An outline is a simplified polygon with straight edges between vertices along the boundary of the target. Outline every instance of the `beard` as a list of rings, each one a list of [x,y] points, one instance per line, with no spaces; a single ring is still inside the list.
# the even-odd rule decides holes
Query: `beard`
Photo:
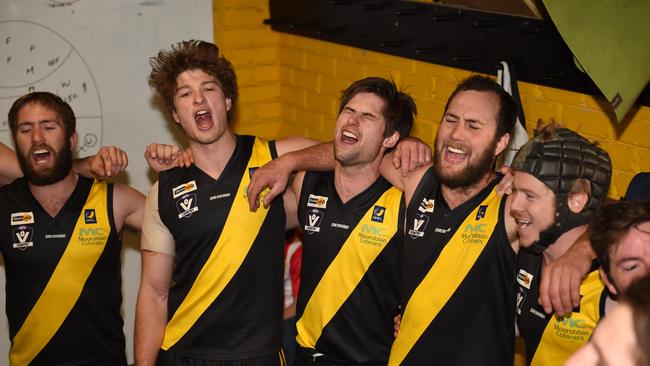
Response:
[[[438,142],[436,137],[436,152],[434,158],[434,172],[437,180],[446,186],[453,189],[466,187],[470,187],[474,185],[484,178],[487,173],[490,172],[494,164],[496,147],[499,139],[496,138],[482,151],[478,154],[477,158],[474,162],[470,161],[468,165],[461,171],[457,173],[450,173],[444,170],[442,166],[442,156],[444,152],[437,148]]]
[[[59,182],[68,175],[72,167],[72,153],[69,139],[66,138],[62,147],[57,153],[47,144],[32,145],[26,154],[21,151],[17,154],[18,160],[23,173],[30,183],[36,186],[44,186],[53,184]],[[51,168],[41,169],[40,171],[36,170],[30,158],[35,150],[43,148],[47,149],[54,157],[54,163]]]

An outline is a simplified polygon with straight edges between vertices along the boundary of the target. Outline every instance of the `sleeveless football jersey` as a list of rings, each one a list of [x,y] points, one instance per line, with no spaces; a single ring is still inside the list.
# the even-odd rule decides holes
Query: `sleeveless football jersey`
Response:
[[[517,264],[517,280],[518,284],[517,303],[517,319],[520,335],[524,338],[528,365],[561,365],[574,353],[588,341],[601,317],[604,316],[605,304],[608,294],[605,286],[601,279],[597,268],[591,271],[581,284],[580,289],[581,300],[579,305],[569,316],[559,317],[555,314],[550,315],[545,313],[538,301],[543,257],[522,249],[518,255]]]
[[[392,346],[389,364],[422,365],[512,365],[514,358],[515,285],[515,254],[509,242],[504,223],[505,199],[497,196],[495,187],[500,179],[494,179],[486,188],[458,207],[450,209],[445,202],[440,191],[440,185],[431,168],[425,174],[419,184],[407,210],[402,296],[404,307],[399,335]]]
[[[122,330],[123,323],[120,313],[121,300],[120,243],[113,218],[112,185],[79,176],[74,191],[56,216],[51,218],[30,192],[26,178],[21,178],[0,189],[0,234],[2,238],[0,249],[4,257],[6,277],[6,306],[11,342],[10,365],[53,365],[64,364],[87,365],[126,365],[124,336]]]
[[[365,190],[343,204],[334,187],[334,172],[307,172],[304,179],[298,208],[300,224],[303,231],[303,255],[300,287],[297,308],[297,340],[300,346],[324,355],[324,359],[337,360],[343,363],[386,364],[393,337],[393,317],[399,313],[399,284],[403,231],[403,205],[402,192],[393,187],[381,177]]]
[[[283,308],[283,247],[285,228],[285,216],[282,199],[275,199],[268,210],[262,207],[256,212],[249,211],[247,189],[253,171],[276,157],[274,143],[250,136],[238,136],[235,150],[219,178],[215,180],[196,166],[174,169],[160,173],[158,197],[160,217],[175,239],[175,262],[168,302],[168,322],[161,348],[196,358],[221,360],[253,358],[278,353],[281,347],[280,326]]]

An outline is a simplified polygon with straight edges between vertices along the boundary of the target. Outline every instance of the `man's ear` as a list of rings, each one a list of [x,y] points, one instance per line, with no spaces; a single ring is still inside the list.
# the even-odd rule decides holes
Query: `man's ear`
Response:
[[[568,206],[571,211],[576,214],[581,212],[585,207],[589,199],[588,193],[584,192],[577,192],[575,193],[570,193],[568,199]]]
[[[505,133],[504,135],[500,137],[496,147],[495,156],[499,155],[499,154],[505,150],[509,143],[510,135],[509,133]]]
[[[232,99],[230,98],[225,98],[226,105],[226,109],[228,113],[231,110],[232,106]]]
[[[398,142],[400,137],[400,133],[396,131],[394,131],[392,135],[389,136],[384,138],[383,142],[383,146],[387,149],[393,148]]]
[[[70,140],[70,145],[73,152],[76,150],[76,146],[78,138],[76,131],[71,135]]]
[[[175,122],[175,123],[180,124],[180,120],[175,110],[175,108],[172,112],[172,116]]]
[[[615,285],[613,283],[609,278],[605,271],[601,266],[599,269],[599,273],[601,278],[607,287],[610,293],[614,295],[618,295],[618,292]]]

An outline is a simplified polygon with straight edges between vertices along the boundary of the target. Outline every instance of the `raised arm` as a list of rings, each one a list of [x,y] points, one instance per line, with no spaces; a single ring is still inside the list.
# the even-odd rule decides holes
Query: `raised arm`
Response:
[[[541,276],[539,301],[546,313],[551,313],[554,311],[560,315],[571,313],[572,309],[580,304],[580,297],[579,288],[582,281],[588,273],[591,267],[592,261],[596,257],[591,247],[588,230],[580,236],[569,250],[550,264],[544,267]]]
[[[0,165],[0,186],[7,184],[11,182],[15,179],[23,175],[17,159],[15,152],[4,144],[0,142],[0,161],[2,162]]]

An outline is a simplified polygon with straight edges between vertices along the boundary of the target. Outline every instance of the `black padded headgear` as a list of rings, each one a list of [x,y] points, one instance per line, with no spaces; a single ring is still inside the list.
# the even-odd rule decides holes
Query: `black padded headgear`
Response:
[[[566,128],[558,128],[551,132],[551,137],[537,137],[529,141],[520,148],[513,161],[512,166],[513,170],[531,174],[545,184],[555,195],[556,200],[555,221],[553,225],[539,234],[539,240],[527,249],[533,252],[540,253],[557,240],[560,235],[573,228],[587,223],[593,215],[597,212],[607,193],[610,185],[612,168],[611,161],[607,152],[591,143],[581,136]],[[567,206],[568,197],[571,189],[576,179],[585,179],[590,182],[591,194],[586,205],[580,213],[573,213]]]

